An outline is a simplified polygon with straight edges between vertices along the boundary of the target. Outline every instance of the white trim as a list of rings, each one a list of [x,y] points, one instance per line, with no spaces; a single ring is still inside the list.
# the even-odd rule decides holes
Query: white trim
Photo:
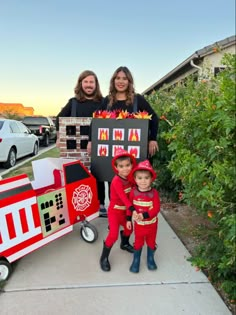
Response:
[[[93,214],[87,217],[86,216],[86,220],[88,220],[89,221],[99,217],[99,212],[97,212]]]
[[[33,251],[62,236],[72,231],[73,227],[72,225],[68,227],[67,227],[64,229],[57,232],[27,247],[10,256],[7,257],[7,258],[10,263],[20,258]]]
[[[5,184],[1,184],[0,187],[0,192],[6,191],[11,189],[19,187],[30,183],[29,178],[22,178],[24,179],[17,180],[11,179],[14,180]]]

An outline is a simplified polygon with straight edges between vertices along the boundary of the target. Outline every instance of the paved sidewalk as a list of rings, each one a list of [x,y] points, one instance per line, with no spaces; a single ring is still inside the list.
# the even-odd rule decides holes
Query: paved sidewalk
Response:
[[[190,254],[161,215],[159,216],[158,248],[156,253],[157,271],[149,271],[146,266],[146,249],[143,249],[140,272],[136,274],[129,273],[129,267],[132,260],[132,254],[121,250],[118,243],[113,246],[110,256],[111,271],[106,273],[100,269],[99,262],[103,240],[107,233],[107,219],[99,218],[91,222],[95,225],[99,233],[99,238],[95,243],[89,244],[82,240],[79,233],[80,224],[75,225],[73,232],[57,240],[26,256],[17,262],[13,273],[0,296],[0,315],[7,315],[56,315],[60,314],[75,315],[79,314],[92,315],[96,314],[107,315],[184,315],[230,315],[231,313],[218,294],[203,273],[195,270],[186,259]]]

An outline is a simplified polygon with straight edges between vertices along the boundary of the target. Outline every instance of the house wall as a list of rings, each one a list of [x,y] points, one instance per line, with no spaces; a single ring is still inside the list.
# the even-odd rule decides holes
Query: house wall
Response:
[[[215,68],[219,68],[224,67],[221,61],[225,53],[236,54],[235,35],[230,37],[211,45],[207,46],[197,51],[175,68],[162,78],[145,90],[142,94],[144,95],[148,95],[154,91],[163,88],[163,87],[167,89],[171,86],[174,85],[185,78],[194,73],[197,73],[200,80],[209,78],[209,71],[215,75]],[[192,60],[196,67],[190,64]],[[202,72],[198,67],[202,68]]]
[[[222,58],[225,53],[228,53],[235,54],[236,50],[236,45],[233,45],[231,46],[221,50],[222,51],[214,53],[207,55],[204,59],[203,65],[204,64],[209,65],[212,71],[214,71],[214,67],[219,67],[223,66],[221,62]]]
[[[197,63],[197,66],[208,69],[210,69],[211,73],[214,73],[214,68],[217,67],[223,67],[221,61],[224,54],[227,53],[235,54],[236,44],[221,50],[220,52],[213,52],[205,56],[201,61]],[[164,81],[165,87],[167,88],[186,78],[190,75],[196,72],[198,72],[198,69],[194,67],[189,66],[188,70],[177,76],[167,84]],[[202,78],[207,77],[209,76],[206,73],[205,77],[203,72],[202,77]],[[201,79],[201,75],[199,72],[200,77]]]

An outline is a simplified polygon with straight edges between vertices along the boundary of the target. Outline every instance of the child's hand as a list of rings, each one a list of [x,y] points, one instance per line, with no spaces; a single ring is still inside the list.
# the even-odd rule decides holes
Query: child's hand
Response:
[[[133,215],[132,216],[134,221],[136,221],[138,218],[138,213],[135,211],[133,211]]]
[[[137,219],[137,221],[142,221],[143,220],[143,216],[140,212],[137,216],[138,216]]]
[[[132,229],[132,225],[131,221],[127,221],[126,226],[128,230],[131,230]]]

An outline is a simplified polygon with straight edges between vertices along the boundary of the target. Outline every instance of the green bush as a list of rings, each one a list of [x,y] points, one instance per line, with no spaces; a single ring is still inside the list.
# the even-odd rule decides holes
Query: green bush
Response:
[[[221,62],[226,66],[225,70],[219,73],[217,77],[212,77],[207,80],[197,81],[193,76],[183,83],[168,91],[158,91],[147,98],[160,116],[160,135],[158,140],[160,149],[160,153],[155,156],[154,166],[161,170],[162,175],[160,184],[165,188],[169,186],[174,192],[179,194],[183,201],[195,208],[212,221],[212,228],[205,231],[207,242],[198,247],[195,254],[190,260],[193,264],[206,270],[213,282],[219,283],[231,300],[236,300],[235,240],[236,217],[235,212],[236,195],[235,176],[236,167],[235,148],[236,131],[235,120],[235,96],[236,86],[235,82],[236,68],[236,62],[235,55],[225,54]],[[166,179],[164,174],[166,171]]]
[[[172,177],[172,173],[168,166],[170,159],[171,161],[172,153],[168,148],[168,144],[170,143],[170,140],[163,137],[165,133],[172,129],[172,125],[169,120],[173,121],[178,119],[177,111],[169,112],[168,115],[168,121],[166,117],[167,113],[165,110],[169,109],[170,104],[174,105],[175,98],[173,92],[168,92],[163,91],[154,93],[147,98],[149,102],[160,117],[158,138],[159,152],[154,156],[153,161],[153,167],[157,170],[158,176],[158,181],[154,182],[155,187],[161,194],[163,196],[176,202],[179,198],[179,194],[182,190],[182,184],[181,180],[177,180]]]

